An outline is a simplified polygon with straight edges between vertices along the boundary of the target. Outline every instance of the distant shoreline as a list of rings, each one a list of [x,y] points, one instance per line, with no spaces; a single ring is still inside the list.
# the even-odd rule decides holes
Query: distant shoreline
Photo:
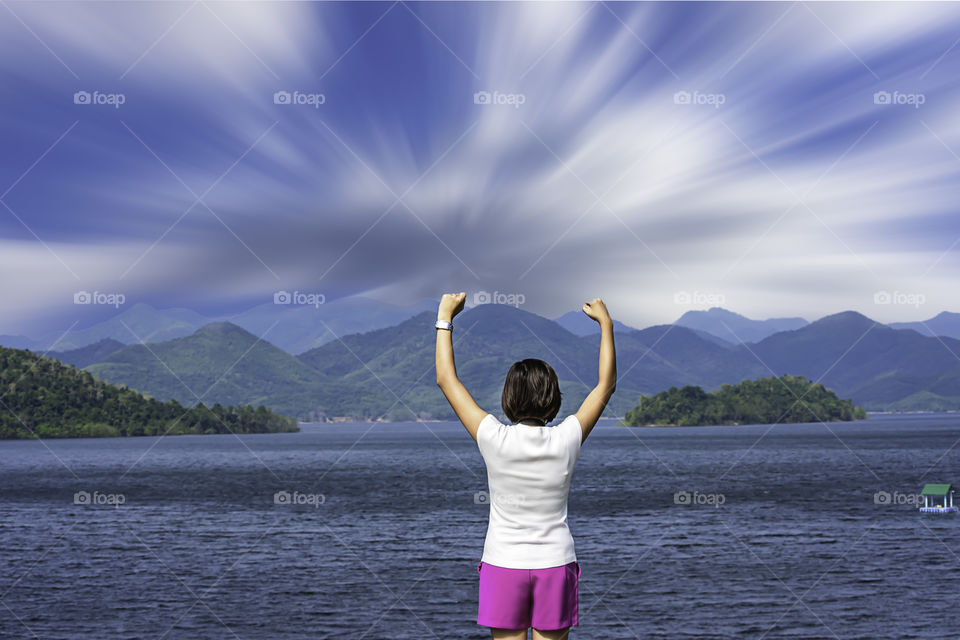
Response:
[[[336,418],[323,421],[297,421],[298,425],[309,424],[332,424],[355,423],[367,423],[371,422],[387,424],[403,424],[420,422],[429,423],[457,423],[459,419],[431,419],[409,420],[391,420],[379,419],[375,420],[352,418]],[[622,421],[626,416],[620,416],[618,417],[601,417],[600,421]]]
[[[202,436],[231,435],[230,433],[172,433],[166,434],[150,434],[119,436],[51,436],[19,438],[1,438],[1,442],[48,440],[68,440],[91,439],[103,440],[113,438],[142,438],[176,436]],[[658,429],[665,428],[678,429],[712,427],[769,426],[780,426],[805,424],[814,425],[821,424],[817,421],[797,423],[754,423],[683,426],[671,424],[656,424],[633,427],[620,424],[624,417],[602,417],[601,423],[615,422],[612,426],[634,429],[644,429],[649,428]],[[428,420],[410,421],[341,419],[322,422],[296,421],[298,428],[304,425],[323,425],[377,422],[381,424],[409,424],[417,422],[432,423],[447,423],[456,424],[458,420]],[[959,410],[947,410],[943,411],[868,411],[867,415],[947,415],[960,414]],[[237,433],[232,435],[262,435],[303,433],[299,431],[272,431]],[[862,421],[834,420],[830,424],[855,424]]]
[[[339,417],[323,421],[298,421],[298,425],[310,425],[362,423],[405,424],[420,422],[429,423],[457,423],[458,419],[432,419],[410,420],[391,420],[381,419],[375,420]],[[919,410],[917,411],[866,411],[866,415],[908,415],[941,414],[955,414],[960,415],[960,410],[926,411]],[[698,426],[739,426],[763,424],[819,424],[819,420],[800,423],[757,423],[696,425]],[[659,427],[677,427],[680,425],[664,424],[644,425],[640,427],[630,427],[626,425],[617,424],[616,426],[622,426],[632,428]],[[603,416],[600,421],[614,421],[618,423],[624,420],[626,416],[612,417]],[[827,421],[831,423],[858,422],[843,420]]]
[[[960,414],[960,410],[941,410],[937,411],[931,410],[896,411],[868,411],[865,412],[869,415],[888,415],[911,414],[940,414],[944,413],[951,414]]]

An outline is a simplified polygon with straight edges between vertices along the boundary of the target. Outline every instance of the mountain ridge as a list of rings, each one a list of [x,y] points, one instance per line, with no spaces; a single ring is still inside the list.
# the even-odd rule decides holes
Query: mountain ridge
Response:
[[[706,332],[732,344],[749,343],[756,342],[777,332],[802,328],[809,323],[802,317],[774,318],[762,320],[755,320],[720,307],[712,307],[706,310],[695,310],[687,311],[676,320],[674,324]]]
[[[189,336],[147,345],[127,345],[88,365],[85,369],[109,382],[118,382],[164,399],[172,398],[189,405],[197,399],[188,389],[222,403],[264,404],[274,410],[308,420],[347,419],[456,419],[433,380],[436,312],[424,311],[394,326],[345,335],[295,356],[240,326],[226,320],[207,324]],[[614,333],[618,356],[618,388],[605,416],[621,416],[633,407],[638,397],[692,384],[708,390],[770,375],[803,375],[872,410],[960,407],[960,345],[957,339],[921,336],[916,331],[892,329],[856,311],[844,311],[821,318],[798,329],[777,332],[754,344],[722,344],[700,331],[672,323]],[[511,363],[528,356],[544,359],[556,369],[564,396],[563,412],[572,411],[595,384],[599,335],[578,336],[551,319],[512,306],[491,304],[468,308],[455,318],[454,338],[458,371],[468,388],[489,412],[498,412],[503,379]]]

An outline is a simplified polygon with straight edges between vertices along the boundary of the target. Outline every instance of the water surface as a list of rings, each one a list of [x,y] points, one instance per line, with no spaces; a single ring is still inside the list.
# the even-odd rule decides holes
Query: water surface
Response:
[[[486,489],[485,469],[475,443],[459,423],[342,424],[304,425],[302,433],[0,442],[0,638],[485,638],[489,631],[476,625],[477,563],[481,555],[488,507],[476,494]],[[960,590],[958,516],[921,516],[912,501],[924,482],[960,482],[958,414],[874,416],[860,423],[762,426],[630,429],[603,422],[584,444],[571,487],[568,516],[581,566],[580,621],[571,638],[792,638],[891,639],[953,637],[958,624],[956,597]],[[83,491],[102,504],[74,504],[75,493]]]

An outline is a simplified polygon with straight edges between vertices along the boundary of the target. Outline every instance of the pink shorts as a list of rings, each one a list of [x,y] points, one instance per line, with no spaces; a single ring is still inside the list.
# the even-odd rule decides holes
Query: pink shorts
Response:
[[[573,562],[560,566],[538,569],[517,569],[500,567],[482,562],[478,563],[479,581],[479,602],[477,624],[493,628],[555,630],[578,625],[578,583],[581,571],[580,564]]]

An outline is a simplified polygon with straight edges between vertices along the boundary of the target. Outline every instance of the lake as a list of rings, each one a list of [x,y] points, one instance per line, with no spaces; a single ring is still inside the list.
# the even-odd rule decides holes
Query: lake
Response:
[[[304,425],[302,433],[0,442],[0,638],[351,638],[486,638],[490,632],[476,624],[477,571],[487,523],[486,473],[475,443],[458,423],[340,424]],[[570,492],[569,521],[581,565],[580,622],[570,637],[665,639],[698,638],[889,639],[957,637],[960,584],[960,516],[919,515],[914,497],[926,482],[960,482],[960,414],[876,415],[857,423],[681,428],[625,428],[603,421],[584,444]]]

